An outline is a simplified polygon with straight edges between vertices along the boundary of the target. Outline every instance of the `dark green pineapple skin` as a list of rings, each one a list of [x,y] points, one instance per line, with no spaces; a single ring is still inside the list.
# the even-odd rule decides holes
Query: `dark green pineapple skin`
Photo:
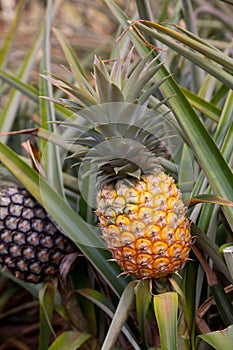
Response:
[[[77,247],[61,232],[51,220],[43,207],[31,196],[27,190],[14,185],[0,188],[0,266],[5,270],[11,272],[14,276],[27,282],[34,283],[42,282],[50,277],[58,275],[59,266],[64,256],[73,252],[77,251]]]

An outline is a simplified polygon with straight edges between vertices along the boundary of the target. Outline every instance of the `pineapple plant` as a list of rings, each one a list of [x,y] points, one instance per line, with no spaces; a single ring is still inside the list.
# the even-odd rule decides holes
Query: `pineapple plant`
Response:
[[[154,66],[156,59],[148,64],[148,56],[131,69],[130,61],[132,50],[125,61],[121,58],[114,63],[109,74],[108,65],[96,57],[94,67],[94,90],[86,79],[85,86],[73,86],[65,81],[52,77],[48,78],[52,83],[73,96],[77,96],[77,100],[58,100],[57,102],[77,111],[88,122],[86,129],[75,126],[80,135],[75,139],[75,143],[86,147],[76,154],[79,160],[81,177],[85,176],[83,164],[94,165],[86,174],[96,173],[97,183],[97,207],[96,212],[103,237],[112,253],[114,259],[120,266],[124,273],[141,279],[150,278],[158,278],[181,270],[187,260],[191,246],[190,224],[186,214],[186,208],[173,178],[167,174],[159,163],[159,157],[169,157],[169,152],[164,141],[165,132],[161,132],[166,114],[157,104],[153,118],[148,118],[148,110],[139,106],[145,98],[143,87],[160,68],[161,64]],[[153,90],[157,90],[156,83]],[[91,103],[85,106],[86,101]],[[83,108],[80,112],[80,103]]]
[[[1,186],[0,193],[0,266],[5,270],[10,272],[16,277],[24,281],[32,283],[38,283],[54,276],[58,276],[59,267],[65,255],[77,251],[76,245],[61,232],[45,210],[27,190],[16,185]]]
[[[50,78],[57,86],[67,92],[72,101],[62,100],[57,101],[76,111],[87,120],[86,128],[72,124],[81,132],[76,142],[83,146],[82,152],[77,153],[81,176],[92,166],[91,172],[98,176],[97,205],[96,213],[99,218],[99,225],[112,253],[124,272],[143,280],[135,281],[130,277],[118,276],[120,268],[108,261],[110,254],[95,243],[95,232],[92,211],[82,202],[83,207],[78,207],[79,193],[69,182],[71,177],[57,177],[57,170],[77,176],[77,169],[61,168],[53,152],[53,162],[45,165],[46,174],[52,175],[45,189],[49,204],[46,208],[72,240],[78,243],[83,253],[104,279],[92,274],[87,266],[80,266],[74,271],[75,293],[81,305],[92,296],[92,301],[83,308],[91,327],[81,327],[82,334],[87,331],[92,334],[93,348],[102,348],[103,334],[107,335],[102,349],[114,348],[116,344],[121,349],[142,349],[166,347],[164,340],[172,349],[178,343],[180,348],[195,349],[206,348],[198,336],[208,340],[212,330],[222,330],[232,323],[232,297],[227,289],[221,290],[221,281],[225,286],[232,281],[224,263],[218,254],[218,247],[232,239],[232,210],[219,198],[213,200],[213,194],[232,200],[232,174],[229,170],[231,150],[232,95],[229,88],[232,84],[229,68],[231,64],[228,57],[222,55],[222,48],[228,49],[228,43],[224,41],[229,33],[224,23],[217,22],[216,32],[221,54],[208,44],[208,36],[215,30],[207,31],[211,22],[207,14],[206,20],[196,21],[199,4],[193,4],[193,11],[187,16],[180,9],[182,3],[185,12],[189,10],[183,3],[166,2],[161,9],[151,1],[137,2],[139,18],[150,18],[149,3],[157,23],[132,22],[134,14],[124,14],[112,0],[107,0],[100,5],[108,4],[126,37],[131,40],[142,58],[149,53],[148,44],[164,47],[163,57],[166,67],[150,73],[161,81],[167,79],[160,88],[164,96],[171,97],[169,101],[179,125],[183,142],[175,161],[180,164],[178,173],[167,171],[166,162],[160,162],[160,158],[169,157],[165,136],[154,129],[158,119],[148,117],[144,111],[136,106],[146,106],[153,109],[156,95],[161,101],[161,96],[146,75],[156,62],[150,63],[155,52],[136,69],[129,67],[129,58],[124,61],[122,66],[112,60],[104,64],[100,60],[95,62],[94,87],[87,82],[85,73],[71,48],[58,31],[54,30],[77,81],[74,86],[59,78]],[[35,196],[42,205],[38,178],[26,166],[25,162],[0,144],[0,159]],[[191,241],[186,209],[181,200],[181,193],[177,188],[182,184],[192,184],[187,191],[195,199],[191,204],[200,203],[198,207],[191,206],[188,214],[193,222],[192,231],[197,239],[193,250],[192,259],[181,273],[183,278],[164,278],[157,282],[144,279],[151,276],[159,277],[180,269],[188,258]],[[48,101],[40,99],[42,124],[38,134],[33,130],[26,132],[61,146],[63,136],[69,135],[69,130],[50,138],[52,115]],[[1,71],[1,77],[32,99],[37,114],[37,103],[30,84],[22,84],[12,76]],[[6,105],[3,111],[0,126],[2,132],[29,127],[16,124],[13,129],[9,121],[20,116]],[[112,324],[101,322],[99,335],[96,331],[93,308],[95,309],[97,322],[103,315],[99,308],[106,312],[106,306],[109,302],[115,312]],[[65,332],[55,340],[54,346],[70,347],[69,336],[79,336],[80,322],[74,324],[73,320],[70,324],[73,331],[69,334]],[[199,38],[183,31],[181,36],[167,22],[188,25],[188,20],[198,25]],[[121,322],[114,322],[123,318],[132,335],[128,345],[123,338],[117,340],[114,336],[125,332]],[[80,312],[69,306],[69,295],[75,296],[69,284],[64,303],[80,321]],[[53,106],[60,121],[70,117],[72,112]],[[150,215],[151,210],[160,215],[161,222],[151,224],[153,230],[148,238],[149,221],[156,218]],[[60,194],[66,193],[72,201],[78,213],[69,208]],[[43,82],[36,96],[48,96],[48,83]],[[89,188],[81,194],[86,198],[95,197],[87,178]],[[216,335],[230,338],[232,327]],[[17,136],[8,145],[18,152]],[[44,73],[51,70],[44,60],[40,70]],[[41,323],[41,339],[50,339],[44,333],[43,317]],[[151,178],[157,179],[153,188],[154,193],[148,194],[151,189]],[[223,6],[223,1],[209,6],[214,9]],[[133,306],[133,321],[126,319]],[[117,57],[117,48],[115,44],[111,57]],[[84,48],[85,66],[90,64]],[[103,41],[98,33],[98,40],[93,50]],[[90,226],[83,225],[79,214],[85,219]],[[159,344],[156,323],[161,331]],[[123,53],[129,50],[119,42]],[[20,179],[17,171],[23,169],[23,175]],[[60,215],[60,203],[66,210]],[[204,77],[199,72],[198,64],[204,71]],[[160,286],[165,289],[170,293],[161,293]],[[82,245],[85,236],[89,245]],[[179,183],[177,187],[169,173]],[[168,238],[164,237],[163,232],[168,232]],[[170,71],[173,77],[166,79]],[[174,330],[168,335],[165,330]],[[11,105],[17,105],[15,98]],[[139,217],[143,210],[146,215]],[[168,260],[172,261],[169,270]],[[49,22],[47,32],[51,30]],[[40,301],[44,309],[44,300]],[[220,343],[227,347],[222,339]],[[202,51],[200,43],[205,46]],[[88,288],[95,288],[94,292]]]

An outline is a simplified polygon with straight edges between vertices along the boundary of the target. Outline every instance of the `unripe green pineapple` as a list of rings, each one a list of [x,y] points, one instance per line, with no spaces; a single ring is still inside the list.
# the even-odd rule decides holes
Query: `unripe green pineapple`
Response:
[[[156,278],[176,272],[183,267],[187,259],[191,246],[190,224],[186,216],[186,209],[182,201],[180,192],[177,188],[172,177],[166,175],[159,161],[159,157],[167,158],[169,153],[164,142],[166,130],[164,120],[168,108],[159,102],[153,106],[152,113],[148,107],[150,94],[155,95],[159,84],[150,81],[161,65],[155,61],[148,61],[149,56],[144,58],[137,65],[130,65],[132,50],[125,60],[118,59],[113,64],[109,73],[107,64],[96,58],[94,68],[94,87],[89,84],[82,70],[78,71],[76,75],[79,79],[75,86],[63,80],[49,78],[52,83],[73,97],[72,101],[61,99],[57,102],[75,111],[87,121],[86,132],[84,126],[80,127],[79,118],[74,126],[80,134],[74,142],[80,145],[80,150],[76,154],[81,171],[86,169],[81,164],[87,164],[88,174],[95,173],[97,181],[97,207],[96,211],[103,236],[116,261],[120,266],[125,274],[130,274],[139,278]],[[157,100],[153,95],[153,101]]]
[[[11,186],[5,186],[0,189],[0,266],[5,270],[11,272],[14,276],[27,282],[36,283],[40,282],[52,276],[57,276],[60,264],[64,256],[77,250],[73,243],[65,236],[61,232],[51,220],[43,207],[30,195],[26,189],[19,188],[18,186],[13,185]]]

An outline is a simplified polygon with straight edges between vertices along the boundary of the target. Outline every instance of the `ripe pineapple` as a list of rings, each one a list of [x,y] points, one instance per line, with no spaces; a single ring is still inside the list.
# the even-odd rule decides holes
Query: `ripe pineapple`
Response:
[[[176,272],[183,267],[187,259],[191,246],[190,224],[186,216],[186,209],[182,201],[180,192],[177,188],[172,177],[166,174],[158,162],[159,156],[167,157],[167,149],[164,142],[163,120],[166,114],[159,103],[155,106],[151,115],[145,107],[148,103],[149,97],[148,90],[153,95],[159,84],[149,85],[148,89],[143,90],[160,67],[156,61],[148,62],[147,56],[132,68],[130,64],[132,50],[124,63],[120,60],[115,61],[109,74],[107,64],[96,58],[94,68],[94,89],[89,83],[81,70],[77,72],[76,77],[81,77],[75,86],[61,79],[49,78],[52,83],[74,97],[72,101],[60,99],[58,102],[77,112],[89,123],[84,134],[82,128],[76,142],[85,147],[75,155],[79,158],[81,172],[83,163],[96,166],[89,170],[88,175],[96,171],[97,177],[97,208],[96,212],[101,230],[113,257],[125,273],[140,278],[156,278]],[[89,128],[90,123],[94,128]],[[77,131],[80,126],[76,125]]]
[[[175,184],[173,178],[165,174],[162,170],[150,174],[141,176],[141,178],[129,181],[127,180],[120,180],[113,184],[104,185],[102,189],[98,192],[97,201],[97,211],[103,236],[113,254],[114,258],[125,272],[141,278],[160,277],[177,271],[182,268],[188,256],[190,248],[190,237],[189,222],[185,215],[185,208],[181,198],[180,193]]]
[[[26,189],[22,189],[15,185],[5,186],[0,189],[0,266],[5,270],[11,272],[14,276],[27,282],[36,283],[40,282],[50,277],[58,274],[59,265],[66,254],[76,251],[76,248],[70,240],[62,234],[51,220],[42,206],[30,195]]]

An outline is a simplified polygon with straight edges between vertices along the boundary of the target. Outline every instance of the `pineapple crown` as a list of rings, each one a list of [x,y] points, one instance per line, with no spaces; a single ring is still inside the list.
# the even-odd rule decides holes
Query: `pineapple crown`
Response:
[[[78,159],[77,164],[91,163],[91,169],[87,172],[83,170],[86,175],[94,172],[98,173],[98,180],[100,184],[130,176],[134,178],[140,178],[143,174],[154,173],[160,168],[159,159],[162,155],[168,157],[168,150],[163,140],[169,136],[164,117],[171,111],[164,105],[167,100],[159,101],[154,96],[159,93],[159,86],[165,81],[156,82],[152,79],[163,64],[159,62],[158,56],[149,61],[150,54],[139,61],[133,60],[133,49],[131,49],[125,59],[119,56],[118,60],[104,61],[96,57],[94,61],[93,84],[90,83],[84,71],[80,66],[76,69],[72,68],[75,80],[74,84],[55,76],[51,76],[47,78],[52,84],[67,94],[69,98],[61,98],[53,101],[75,112],[77,117],[74,122],[63,122],[62,126],[75,128],[76,132],[75,138],[69,140],[70,142],[84,146],[80,151],[71,156]],[[154,103],[149,106],[151,95]]]

